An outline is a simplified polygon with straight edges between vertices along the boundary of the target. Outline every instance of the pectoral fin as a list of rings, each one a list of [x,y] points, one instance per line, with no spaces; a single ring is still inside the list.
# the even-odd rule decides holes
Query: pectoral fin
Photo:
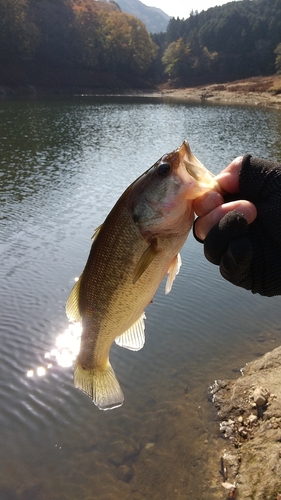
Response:
[[[145,317],[145,312],[140,317],[131,327],[131,328],[115,339],[116,344],[122,347],[130,350],[137,351],[141,349],[144,345],[145,341],[145,332],[144,334],[145,325],[144,321]]]
[[[168,271],[168,275],[166,284],[165,289],[165,294],[167,294],[171,291],[172,285],[176,277],[179,272],[182,262],[180,255],[181,254],[177,254],[171,263]]]
[[[157,245],[157,241],[155,238],[151,244],[145,251],[137,264],[134,275],[133,280],[133,284],[135,284],[151,263],[159,252],[160,250]]]
[[[69,320],[74,322],[78,322],[81,321],[81,317],[79,309],[79,296],[80,290],[81,276],[75,284],[71,291],[66,304],[66,314]]]

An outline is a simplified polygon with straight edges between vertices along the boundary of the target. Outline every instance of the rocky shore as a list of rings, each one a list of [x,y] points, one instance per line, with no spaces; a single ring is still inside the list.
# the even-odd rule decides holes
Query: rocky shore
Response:
[[[151,95],[186,101],[209,102],[230,105],[236,104],[241,105],[265,106],[277,109],[281,109],[281,75],[273,75],[266,77],[254,77],[249,79],[220,84],[216,84],[196,87],[180,88],[169,88],[173,85],[170,83],[160,86],[158,92],[155,92]]]
[[[225,440],[225,447],[221,449],[220,467],[221,485],[225,490],[226,498],[231,499],[237,498],[245,500],[281,500],[281,347],[279,347],[250,363],[242,370],[242,374],[237,380],[223,381],[216,381],[211,388],[212,400],[218,410],[218,414],[220,421],[220,431]]]

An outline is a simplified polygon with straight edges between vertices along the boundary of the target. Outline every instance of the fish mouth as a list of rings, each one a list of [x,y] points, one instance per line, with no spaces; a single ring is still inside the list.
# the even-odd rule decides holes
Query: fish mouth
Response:
[[[206,173],[213,179],[214,175],[206,169],[202,163],[195,157],[191,150],[188,142],[184,141],[178,149],[179,160],[179,164],[183,164],[185,168],[189,175],[195,179],[196,181],[200,182],[206,178]]]
[[[188,198],[192,199],[193,198],[201,195],[210,190],[221,191],[218,183],[215,179],[215,175],[206,168],[196,157],[192,152],[188,142],[184,141],[177,151],[178,155],[178,173],[182,178],[182,179],[186,178],[186,174],[188,174],[189,181],[190,187],[193,186],[193,189],[188,194]]]

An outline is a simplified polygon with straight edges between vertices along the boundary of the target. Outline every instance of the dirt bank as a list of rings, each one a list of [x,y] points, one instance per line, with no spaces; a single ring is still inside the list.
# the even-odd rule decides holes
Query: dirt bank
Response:
[[[163,97],[167,97],[180,100],[204,102],[211,102],[223,104],[231,104],[248,105],[263,106],[281,109],[281,75],[274,75],[265,77],[254,77],[249,79],[236,81],[222,84],[216,84],[196,87],[182,88],[169,88],[171,84],[166,84],[159,87],[158,92],[154,92],[153,95],[158,95]]]
[[[217,408],[220,421],[220,431],[225,440],[225,446],[221,450],[221,486],[225,491],[225,498],[237,498],[245,500],[281,500],[281,347],[279,347],[250,363],[242,371],[242,375],[235,381],[216,381],[211,390],[213,402]]]

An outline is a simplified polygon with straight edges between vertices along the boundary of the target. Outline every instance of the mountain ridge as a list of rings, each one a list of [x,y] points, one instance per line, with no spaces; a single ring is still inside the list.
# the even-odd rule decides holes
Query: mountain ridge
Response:
[[[157,33],[166,31],[167,26],[169,21],[172,18],[162,10],[160,8],[147,6],[139,0],[117,0],[116,2],[124,13],[130,14],[138,18],[145,24],[146,28],[149,33]]]

